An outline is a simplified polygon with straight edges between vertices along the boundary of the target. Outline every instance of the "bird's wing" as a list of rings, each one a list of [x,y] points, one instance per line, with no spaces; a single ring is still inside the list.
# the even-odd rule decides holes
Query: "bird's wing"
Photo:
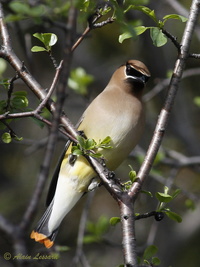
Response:
[[[66,153],[66,152],[70,146],[71,142],[69,139],[66,144],[62,154],[61,155],[59,159],[55,170],[50,184],[46,200],[46,206],[49,206],[54,196],[58,179],[61,165],[63,160]],[[84,116],[81,116],[81,117],[76,125],[76,127],[77,129],[83,120]]]
[[[66,152],[68,149],[71,143],[71,142],[69,139],[66,144],[62,154],[61,157],[60,157],[55,170],[50,184],[46,200],[46,206],[49,206],[54,196],[56,188],[57,182],[59,175],[61,164],[66,153]]]

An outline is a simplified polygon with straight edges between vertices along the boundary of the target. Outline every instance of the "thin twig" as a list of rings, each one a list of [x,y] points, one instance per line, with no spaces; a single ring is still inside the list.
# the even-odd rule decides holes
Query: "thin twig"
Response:
[[[170,34],[166,29],[162,28],[161,31],[162,29],[163,34],[165,34],[172,42],[178,50],[179,51],[180,51],[180,47],[181,47],[179,42],[178,42],[176,37]]]
[[[102,17],[104,15],[99,14],[95,16],[96,17],[88,21],[89,22],[88,25],[83,33],[78,39],[72,47],[71,51],[74,51],[77,47],[83,40],[90,31],[94,29],[103,27],[104,26],[113,22],[114,22],[114,18],[110,17],[106,20],[99,23],[96,23],[98,19]]]

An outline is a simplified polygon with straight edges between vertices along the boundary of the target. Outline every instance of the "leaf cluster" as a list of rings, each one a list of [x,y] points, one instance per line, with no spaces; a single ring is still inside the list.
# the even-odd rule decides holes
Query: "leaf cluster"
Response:
[[[140,258],[138,258],[138,264],[142,264],[140,263],[147,264],[149,266],[157,266],[161,264],[159,263],[161,263],[159,258],[155,256],[157,254],[158,250],[158,249],[155,245],[151,245],[147,247],[144,252],[142,257]]]
[[[180,223],[182,220],[181,216],[176,213],[171,211],[169,207],[167,207],[167,204],[171,202],[173,200],[179,195],[181,191],[180,189],[176,189],[172,194],[169,193],[169,189],[166,185],[164,188],[164,192],[157,192],[156,194],[156,198],[157,198],[159,202],[157,210],[159,212],[164,212],[170,219],[175,220],[175,221]]]
[[[102,153],[98,150],[106,149],[110,149],[112,148],[111,143],[111,139],[109,136],[107,137],[102,141],[100,140],[98,144],[94,139],[87,139],[81,136],[78,136],[77,139],[78,143],[77,144],[72,146],[72,154],[77,156],[80,155],[86,155],[98,158],[102,158],[103,160],[103,156]]]
[[[43,4],[39,4],[35,6],[32,6],[25,1],[21,1],[15,0],[17,1],[11,1],[9,4],[9,8],[12,12],[6,17],[6,21],[10,22],[23,20],[26,19],[33,18],[37,22],[41,21],[41,19],[40,18],[45,14],[46,10],[46,6]]]
[[[126,39],[127,39],[143,34],[145,31],[150,30],[150,36],[152,40],[154,45],[158,47],[162,46],[166,44],[168,39],[167,38],[163,32],[164,27],[166,22],[172,19],[175,20],[179,20],[182,22],[186,22],[187,18],[177,14],[170,14],[163,17],[162,20],[158,19],[154,11],[149,8],[145,6],[131,5],[129,5],[125,11],[124,9],[124,13],[126,13],[131,10],[136,10],[141,12],[148,16],[153,22],[156,26],[149,26],[147,27],[143,25],[135,26],[133,25],[130,29],[130,27],[126,29],[126,31],[122,33],[119,37],[119,42],[121,43]]]
[[[48,18],[52,20],[56,19],[65,18],[67,17],[68,11],[70,7],[70,3],[69,1],[51,0],[45,0],[41,2],[43,3],[32,4],[27,1],[23,1],[15,0],[10,2],[8,5],[10,11],[11,11],[9,15],[6,16],[6,21],[9,22],[14,22],[22,20],[26,20],[32,18],[36,24],[41,24],[45,18]]]
[[[29,103],[27,96],[27,92],[25,91],[15,91],[17,92],[12,92],[10,96],[5,100],[0,100],[0,114],[9,113],[16,113],[27,110]],[[18,137],[13,131],[9,130],[8,132],[4,132],[1,137],[1,139],[3,142],[8,144],[9,143],[14,139],[18,141],[20,141],[24,138],[20,137]],[[8,126],[12,121],[12,119],[8,119],[0,123],[0,129],[6,129]],[[2,84],[8,93],[8,87],[10,84],[8,80],[4,80],[3,82],[2,80]]]
[[[32,35],[34,36],[34,37],[38,39],[43,43],[44,47],[40,46],[33,46],[31,50],[33,52],[40,52],[45,51],[49,53],[51,52],[52,48],[56,43],[58,39],[56,35],[53,33],[36,33]]]

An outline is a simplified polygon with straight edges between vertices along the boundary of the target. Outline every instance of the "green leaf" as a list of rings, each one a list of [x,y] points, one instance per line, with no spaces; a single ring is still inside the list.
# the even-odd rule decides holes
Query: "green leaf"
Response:
[[[41,52],[46,51],[48,50],[43,47],[39,46],[33,46],[31,49],[32,52]]]
[[[167,211],[165,212],[168,217],[173,220],[179,223],[183,222],[182,221],[182,220],[181,216],[174,212],[171,211]]]
[[[119,40],[118,38],[119,43],[123,43],[124,40],[128,39],[133,37],[133,34],[130,32],[124,32],[123,34],[119,35]]]
[[[57,37],[54,33],[44,33],[43,35],[45,42],[45,44],[50,46],[50,47],[54,46],[57,42],[58,38]]]
[[[45,6],[41,4],[42,5],[32,6],[31,6],[26,3],[21,2],[23,1],[12,1],[9,5],[9,6],[14,13],[17,13],[11,18],[15,20],[26,18],[24,17],[35,17],[42,16],[45,12]]]
[[[136,35],[139,35],[145,32],[146,30],[152,28],[150,27],[141,26],[138,26],[134,27],[134,28]]]
[[[163,20],[163,22],[164,24],[167,20],[172,19],[181,20],[179,21],[185,22],[189,19],[185,17],[177,14],[170,14],[163,17],[164,22]]]
[[[11,99],[12,107],[18,109],[22,109],[27,107],[29,102],[28,103],[28,99],[24,96],[22,96],[18,95],[20,96],[15,96],[15,97]]]
[[[114,226],[120,222],[121,221],[120,217],[114,217],[110,218],[110,221],[109,221],[112,226]]]
[[[84,149],[89,150],[94,149],[95,145],[97,144],[94,139],[87,139],[85,142],[85,144]]]
[[[157,257],[152,257],[151,262],[152,264],[156,266],[160,265],[161,262],[159,258]]]
[[[6,132],[2,134],[1,138],[3,142],[7,144],[11,142],[12,141],[12,137],[11,137],[10,133]]]
[[[107,149],[111,149],[112,148],[111,144],[110,144],[112,140],[110,136],[108,136],[102,141],[99,142],[101,143],[97,146],[100,148]]]
[[[157,253],[158,249],[155,245],[150,245],[150,246],[146,248],[143,255],[144,259],[150,259]]]
[[[173,198],[171,195],[165,193],[157,192],[156,193],[156,198],[161,202],[167,203],[171,201]]]
[[[41,41],[44,45],[46,50],[49,51],[50,51],[52,46],[55,45],[58,39],[56,35],[53,33],[36,33],[34,34],[33,35],[33,36]],[[32,51],[35,52],[39,52],[37,51]],[[45,51],[44,49],[43,51]]]
[[[40,5],[36,5],[38,6],[32,7],[30,8],[29,15],[33,17],[39,17],[44,15],[45,13],[45,9],[46,7],[42,4]]]
[[[158,20],[155,14],[154,10],[152,10],[149,8],[145,6],[130,5],[128,8],[128,9],[125,10],[125,12],[129,11],[131,9],[137,10],[142,12],[146,14],[148,16],[157,24],[158,24]]]
[[[82,155],[83,153],[81,150],[76,147],[73,146],[71,152],[72,150],[72,154],[78,156],[78,155]]]
[[[111,141],[112,140],[110,136],[107,136],[107,137],[103,139],[104,140],[100,142],[101,146],[103,144],[109,144]]]
[[[137,173],[133,170],[132,169],[129,173],[129,176],[132,183],[134,183],[137,178]]]
[[[0,85],[2,85],[5,89],[9,89],[8,88],[10,84],[9,80],[7,79],[4,79],[0,80]]]
[[[30,8],[28,4],[17,1],[14,1],[10,3],[9,6],[15,13],[24,14],[29,14],[30,10]]]
[[[167,43],[167,39],[166,37],[158,27],[151,27],[150,30],[150,35],[154,45],[157,47],[160,47],[166,44]]]
[[[81,147],[81,148],[85,148],[85,145],[86,139],[79,135],[77,136],[77,140],[79,144]]]
[[[132,183],[137,179],[137,174],[133,169],[131,165],[129,165],[129,166],[131,170],[129,173],[129,176]]]

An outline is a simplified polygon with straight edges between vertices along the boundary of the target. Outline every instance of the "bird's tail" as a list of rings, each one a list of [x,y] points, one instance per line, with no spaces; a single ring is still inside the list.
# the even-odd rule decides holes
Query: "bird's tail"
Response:
[[[35,240],[35,241],[45,245],[46,248],[49,248],[53,246],[54,242],[55,239],[58,232],[58,228],[51,232],[50,232],[48,228],[48,223],[51,215],[53,204],[53,200],[49,206],[38,223],[37,227],[32,231],[30,237]]]

